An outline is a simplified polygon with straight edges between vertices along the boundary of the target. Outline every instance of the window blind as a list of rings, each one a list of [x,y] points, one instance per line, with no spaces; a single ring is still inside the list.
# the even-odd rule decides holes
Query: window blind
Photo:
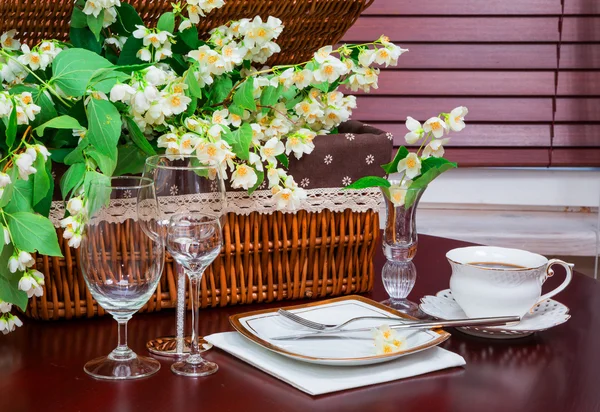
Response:
[[[508,0],[497,2],[475,0],[375,0],[345,36],[344,41],[352,43],[366,42],[384,34],[411,52],[402,55],[397,68],[382,69],[379,88],[368,95],[359,95],[359,106],[353,117],[394,133],[396,146],[404,144],[406,116],[410,115],[422,121],[442,110],[446,111],[463,104],[469,108],[468,127],[453,138],[447,149],[447,157],[465,166],[600,166],[600,2],[584,0]]]

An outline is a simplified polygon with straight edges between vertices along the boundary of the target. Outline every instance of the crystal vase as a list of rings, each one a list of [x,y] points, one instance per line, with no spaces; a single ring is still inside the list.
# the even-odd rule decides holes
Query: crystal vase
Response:
[[[412,261],[417,252],[418,238],[416,226],[416,213],[419,201],[426,188],[412,188],[404,189],[399,187],[397,182],[392,182],[393,186],[389,189],[382,189],[386,207],[386,220],[382,242],[384,254],[387,260],[383,268],[382,275],[383,284],[390,298],[382,303],[402,312],[414,315],[418,309],[418,305],[406,299],[413,288],[415,283],[417,274],[415,266]]]

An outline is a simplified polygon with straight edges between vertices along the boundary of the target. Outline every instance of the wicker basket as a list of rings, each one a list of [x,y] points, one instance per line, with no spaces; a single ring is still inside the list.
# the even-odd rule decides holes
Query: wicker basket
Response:
[[[271,214],[255,212],[245,213],[229,213],[224,230],[224,245],[220,256],[206,272],[202,282],[201,307],[210,307],[309,298],[322,298],[370,291],[373,285],[374,277],[373,257],[380,232],[378,207],[373,205],[357,210],[349,194],[342,194],[338,208],[331,206],[315,212],[300,211],[294,214],[276,211]],[[348,174],[354,180],[361,176],[382,173],[378,165],[390,161],[392,149],[390,134],[354,121],[340,126],[340,135],[323,136],[315,141],[315,150],[312,154],[290,164],[290,172],[299,179],[309,176],[312,181],[320,180],[325,191]],[[37,255],[36,268],[45,274],[44,295],[30,299],[26,315],[35,319],[52,320],[104,315],[104,311],[91,296],[81,273],[77,251],[68,247],[68,242],[62,238],[62,229],[57,230],[64,258]],[[177,297],[177,278],[172,258],[168,255],[163,275],[156,291],[141,311],[153,312],[176,307]],[[334,162],[320,176],[317,170],[330,152],[337,161],[345,161],[347,168]],[[64,214],[63,202],[55,202],[61,207],[50,214],[55,224]],[[374,155],[375,161],[368,165],[364,161],[366,149]],[[376,189],[377,202],[382,198]]]
[[[229,213],[224,231],[224,246],[220,256],[206,272],[202,280],[201,307],[210,307],[305,298],[315,298],[365,292],[373,287],[373,256],[379,234],[378,214],[374,212],[355,213],[349,210],[342,212],[325,211],[317,213],[300,211],[296,214],[275,213],[269,216],[255,212],[247,216]],[[46,274],[44,296],[31,299],[26,313],[29,317],[46,320],[104,315],[104,311],[91,296],[80,272],[77,252],[68,247],[59,229],[59,236],[64,258],[38,256],[36,268]],[[156,292],[141,311],[153,312],[175,307],[177,294],[176,279],[172,258],[168,257],[163,275]]]
[[[296,214],[274,213],[270,215],[254,212],[248,215],[230,214],[225,228],[224,247],[220,256],[207,271],[202,282],[201,307],[211,307],[304,298],[313,298],[365,292],[373,286],[373,257],[379,234],[379,220],[376,211],[355,212],[348,210],[334,212],[327,210],[311,213],[302,210]],[[247,0],[243,2],[230,0],[223,8],[216,10],[200,23],[199,30],[204,36],[209,29],[231,20],[258,15],[265,17],[272,15],[282,19],[286,27],[278,42],[283,50],[268,63],[279,64],[306,61],[321,46],[337,43],[362,12],[374,0]],[[103,315],[104,311],[91,296],[80,272],[77,254],[62,237],[62,230],[57,229],[64,258],[37,256],[37,268],[46,275],[43,296],[31,298],[26,315],[33,318],[47,320]],[[73,0],[6,0],[0,2],[0,33],[17,27],[22,41],[32,44],[47,38],[67,39]],[[169,256],[157,291],[142,310],[152,312],[175,307],[177,291],[173,262]],[[172,0],[130,0],[148,25],[152,25],[160,14],[171,7]],[[391,152],[391,144],[382,151]],[[381,133],[373,130],[366,133]]]
[[[283,51],[268,62],[273,65],[307,61],[317,49],[328,44],[336,44],[361,14],[374,0],[252,0],[238,1],[228,0],[223,7],[214,11],[201,21],[198,28],[201,35],[205,36],[210,29],[233,20],[243,18],[251,18],[258,15],[265,18],[270,15],[280,18],[285,26],[285,31],[277,41]],[[32,45],[44,39],[55,38],[61,40],[68,40],[69,24],[74,0],[2,0],[0,4],[0,33],[16,28],[20,33],[21,40]],[[152,25],[163,12],[171,8],[172,0],[130,0],[126,2],[133,5],[147,24]]]

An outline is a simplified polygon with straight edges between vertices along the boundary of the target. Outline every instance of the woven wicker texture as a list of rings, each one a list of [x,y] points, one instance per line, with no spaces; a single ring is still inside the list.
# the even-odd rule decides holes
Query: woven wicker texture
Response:
[[[314,51],[325,45],[337,43],[365,9],[375,0],[249,0],[241,1],[227,0],[225,6],[210,13],[207,17],[202,19],[198,27],[202,37],[206,37],[207,31],[219,25],[241,18],[252,18],[258,15],[265,19],[270,15],[280,18],[285,26],[284,32],[277,41],[283,51],[269,60],[270,64],[298,63],[310,59]],[[34,45],[44,39],[54,38],[62,40],[68,40],[69,24],[74,0],[1,0],[0,5],[0,33],[16,28],[19,32],[19,38],[30,45]],[[152,26],[163,12],[171,9],[172,0],[130,0],[147,25]]]
[[[248,216],[229,214],[227,224],[224,228],[224,245],[221,255],[205,273],[202,282],[201,307],[211,307],[306,298],[318,298],[364,292],[372,289],[374,278],[373,258],[379,234],[379,215],[373,211],[358,213],[349,210],[335,213],[326,210],[319,213],[300,211],[296,214],[285,214],[278,212],[272,215],[253,213]],[[36,268],[46,274],[43,296],[31,298],[26,313],[29,317],[46,320],[104,315],[104,311],[90,295],[80,271],[78,253],[68,247],[59,229],[59,238],[64,258],[37,256]],[[176,276],[172,259],[168,256],[159,287],[141,311],[152,312],[176,307]],[[128,239],[119,245],[119,249],[129,254],[128,245],[136,245],[134,241]],[[120,236],[116,234],[110,241],[117,242]]]

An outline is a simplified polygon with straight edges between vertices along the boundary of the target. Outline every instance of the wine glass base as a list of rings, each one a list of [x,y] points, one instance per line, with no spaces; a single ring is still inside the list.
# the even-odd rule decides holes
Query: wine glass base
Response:
[[[419,305],[406,299],[394,299],[390,298],[380,303],[398,311],[417,318],[419,311]]]
[[[201,377],[211,375],[218,371],[218,364],[201,359],[198,363],[191,363],[186,360],[182,362],[174,363],[171,367],[172,372],[179,375],[190,377]]]
[[[84,371],[93,378],[105,380],[128,380],[144,378],[152,375],[159,371],[161,365],[157,360],[147,357],[134,355],[133,359],[125,360],[115,360],[111,359],[107,356],[100,357],[87,362],[84,367]]]
[[[189,354],[191,345],[191,336],[186,336],[185,338],[183,352],[177,352],[177,337],[173,336],[169,336],[167,337],[161,337],[148,341],[146,345],[147,350],[153,355],[167,357],[181,357]],[[202,353],[212,349],[213,345],[199,336],[199,345],[200,353]]]

